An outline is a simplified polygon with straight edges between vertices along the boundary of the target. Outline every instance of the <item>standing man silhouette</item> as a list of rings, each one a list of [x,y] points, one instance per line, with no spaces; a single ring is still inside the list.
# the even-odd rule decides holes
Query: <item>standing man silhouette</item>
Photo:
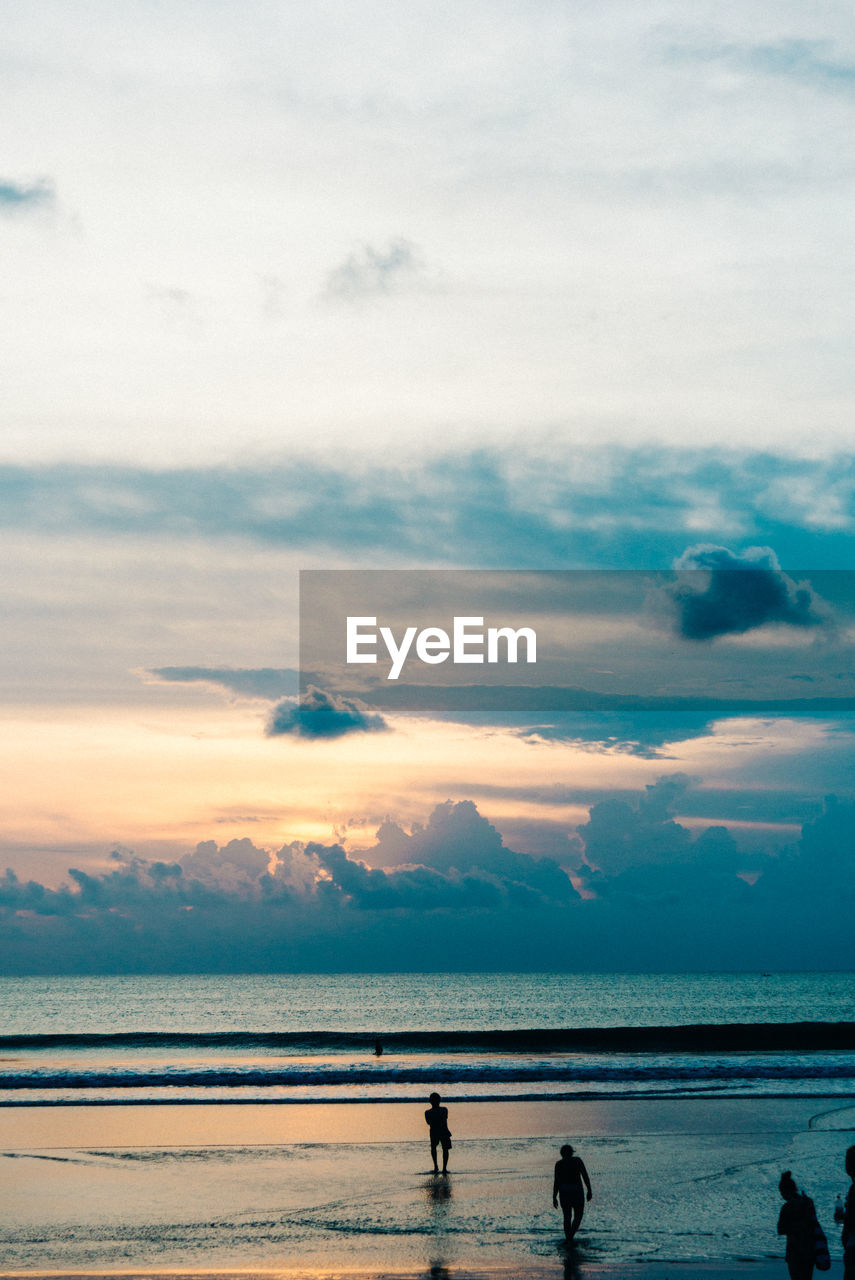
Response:
[[[447,1173],[448,1154],[452,1146],[451,1135],[448,1125],[448,1113],[447,1108],[440,1105],[441,1099],[438,1093],[434,1092],[429,1095],[430,1106],[425,1112],[425,1120],[429,1127],[431,1150],[435,1174],[440,1172],[437,1157],[437,1149],[441,1146],[443,1155],[442,1170],[443,1175]]]

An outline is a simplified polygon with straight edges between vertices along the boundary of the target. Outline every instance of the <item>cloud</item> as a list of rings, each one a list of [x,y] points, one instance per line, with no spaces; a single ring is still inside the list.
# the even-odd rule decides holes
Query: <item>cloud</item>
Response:
[[[484,449],[380,466],[297,457],[262,466],[218,466],[166,469],[61,464],[0,466],[0,527],[63,537],[88,533],[108,539],[122,535],[167,536],[185,541],[238,538],[261,546],[334,550],[354,559],[380,555],[387,563],[535,569],[667,567],[684,552],[689,537],[721,538],[723,529],[737,529],[743,537],[772,544],[789,564],[821,564],[830,569],[851,567],[855,500],[855,458],[844,456],[824,460],[773,459],[764,454],[701,450],[612,448],[558,456],[530,451],[524,459],[507,450]],[[834,509],[826,515],[807,496],[834,488]]]
[[[23,183],[0,178],[0,214],[12,215],[54,208],[56,201],[56,194],[52,183],[44,178],[30,183]]]
[[[384,296],[404,290],[419,282],[423,274],[420,254],[411,242],[401,237],[390,241],[384,248],[378,249],[367,243],[329,273],[324,292],[328,298],[356,302]]]
[[[366,935],[387,969],[420,934],[444,947],[446,930],[451,930],[458,950],[468,940],[472,962],[471,929],[477,916],[490,931],[499,920],[562,907],[578,897],[566,874],[551,859],[538,859],[506,849],[498,832],[468,803],[439,805],[424,828],[394,829],[410,855],[424,860],[386,869],[372,868],[335,845],[289,843],[275,852],[260,849],[245,837],[220,846],[213,840],[201,842],[193,852],[171,861],[148,862],[125,849],[114,850],[111,870],[95,875],[72,869],[69,884],[53,890],[34,882],[22,883],[10,870],[0,882],[0,960],[12,972],[68,972],[272,969],[335,966],[337,956],[349,954],[345,967],[364,964]]]
[[[733,634],[742,634],[763,626],[773,624],[813,629],[829,623],[829,612],[809,585],[795,583],[780,567],[775,553],[767,547],[752,547],[740,555],[722,547],[704,544],[687,549],[675,562],[678,580],[661,591],[659,599],[671,604],[676,632],[684,639],[702,641]]]
[[[735,69],[800,83],[832,92],[852,93],[855,89],[855,63],[834,56],[832,43],[828,41],[800,39],[783,39],[775,42],[746,44],[729,43],[710,47],[688,46],[670,50],[673,56],[706,62],[721,62]]]
[[[680,774],[660,778],[634,797],[608,797],[592,805],[588,822],[579,828],[588,861],[571,871],[588,895],[583,900],[554,859],[531,857],[508,848],[497,830],[469,801],[439,804],[425,823],[407,830],[387,819],[373,844],[356,855],[339,844],[287,844],[277,851],[261,849],[244,837],[226,844],[204,841],[191,853],[151,863],[122,848],[114,851],[109,869],[95,875],[73,869],[68,884],[55,889],[7,873],[0,881],[0,964],[6,973],[142,972],[387,971],[412,966],[414,955],[428,957],[432,969],[568,970],[641,968],[768,968],[775,962],[840,968],[851,953],[851,922],[855,901],[855,803],[828,797],[823,812],[803,825],[801,838],[771,856],[753,856],[751,884],[741,877],[748,864],[737,837],[719,823],[693,833],[674,818],[691,796],[692,780]]]
[[[258,885],[270,866],[271,858],[268,852],[258,848],[248,838],[232,839],[222,848],[213,840],[201,842],[194,851],[180,860],[179,871],[192,879],[222,890],[238,892]]]
[[[298,701],[284,700],[274,708],[269,719],[266,731],[269,737],[292,735],[313,739],[329,739],[342,737],[349,734],[386,731],[389,727],[381,715],[372,713],[360,702],[310,686]]]
[[[446,802],[435,808],[425,826],[415,826],[409,834],[396,824],[386,821],[377,832],[377,848],[366,852],[371,861],[378,857],[387,865],[402,864],[428,868],[456,884],[465,884],[470,891],[475,883],[480,894],[485,891],[486,876],[493,888],[520,901],[529,897],[560,902],[576,897],[576,893],[564,872],[550,858],[534,858],[507,848],[498,830],[482,816],[471,801]]]
[[[531,725],[514,731],[518,736],[532,743],[569,743],[596,751],[631,755],[646,759],[667,758],[675,745],[709,735],[717,718],[740,713],[734,703],[726,709],[704,711],[682,710],[672,705],[669,709],[628,712],[619,710],[619,698],[614,698],[616,710],[588,716],[552,714],[549,724]],[[556,690],[556,702],[564,691]]]
[[[755,832],[755,839],[768,839],[768,833],[781,826],[798,827],[813,820],[821,807],[817,794],[806,784],[797,788],[764,785],[761,789],[718,786],[713,787],[691,787],[683,810],[696,822],[702,819],[718,824],[730,821],[748,824]],[[494,798],[504,806],[514,804],[529,812],[532,806],[542,806],[552,811],[557,807],[588,808],[606,799],[623,800],[634,806],[639,795],[636,789],[559,783],[531,784],[488,784],[471,782],[468,788],[488,800]]]
[[[293,668],[212,668],[191,666],[153,668],[148,674],[166,683],[200,683],[222,688],[241,696],[271,700],[296,695],[299,684],[299,673]]]
[[[605,799],[591,806],[588,822],[577,827],[577,835],[584,841],[586,862],[593,871],[612,876],[640,863],[668,863],[684,858],[688,852],[692,839],[690,831],[672,819],[677,805],[691,786],[691,779],[683,773],[661,778],[648,788],[635,803],[622,799]]]

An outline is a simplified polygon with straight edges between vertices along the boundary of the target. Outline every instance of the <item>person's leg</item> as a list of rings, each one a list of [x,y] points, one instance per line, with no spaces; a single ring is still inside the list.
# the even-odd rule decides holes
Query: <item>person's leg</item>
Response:
[[[565,1236],[568,1241],[573,1239],[581,1221],[584,1210],[584,1197],[581,1187],[559,1191],[559,1197],[564,1217]]]
[[[575,1187],[561,1193],[561,1201],[564,1212],[565,1228],[565,1235],[568,1241],[573,1239],[580,1223],[583,1211],[583,1201],[581,1189]]]
[[[443,1157],[442,1170],[443,1174],[447,1172],[447,1168],[449,1152],[449,1144],[443,1142],[442,1147]]]
[[[571,1200],[567,1192],[562,1190],[559,1193],[559,1200],[563,1215],[564,1232],[565,1237],[568,1241],[572,1239],[572,1230],[573,1208]]]
[[[431,1143],[431,1154],[435,1173],[439,1173],[439,1168],[437,1158],[437,1144],[433,1140]]]
[[[577,1195],[574,1200],[574,1209],[573,1236],[577,1232],[582,1220],[584,1212],[585,1204],[584,1193],[580,1187]]]

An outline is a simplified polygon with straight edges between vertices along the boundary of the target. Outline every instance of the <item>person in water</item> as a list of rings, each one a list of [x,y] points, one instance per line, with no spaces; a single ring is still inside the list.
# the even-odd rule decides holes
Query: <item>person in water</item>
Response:
[[[779,1217],[777,1231],[779,1235],[785,1235],[787,1240],[785,1256],[791,1280],[811,1280],[814,1271],[816,1214],[813,1202],[809,1197],[799,1191],[790,1171],[786,1171],[781,1175],[779,1189],[784,1201]]]
[[[582,1159],[574,1154],[574,1148],[568,1144],[560,1148],[560,1158],[555,1165],[553,1189],[553,1204],[556,1209],[560,1203],[563,1214],[565,1236],[568,1241],[572,1241],[582,1220],[586,1200],[591,1201],[592,1191],[589,1176]]]
[[[435,1174],[440,1172],[437,1157],[438,1148],[441,1147],[443,1156],[442,1169],[443,1174],[447,1173],[448,1154],[452,1146],[451,1135],[448,1125],[448,1113],[447,1108],[440,1105],[441,1100],[439,1094],[435,1092],[429,1096],[430,1106],[425,1112],[425,1120],[429,1127],[431,1150]]]

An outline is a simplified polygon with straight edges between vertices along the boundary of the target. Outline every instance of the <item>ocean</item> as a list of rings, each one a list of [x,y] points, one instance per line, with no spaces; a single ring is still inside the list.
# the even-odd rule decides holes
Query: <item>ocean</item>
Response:
[[[472,1101],[660,1097],[855,1096],[855,986],[852,973],[690,974],[466,974],[33,977],[0,979],[0,1106],[146,1103],[411,1102],[438,1088],[447,1099]]]

